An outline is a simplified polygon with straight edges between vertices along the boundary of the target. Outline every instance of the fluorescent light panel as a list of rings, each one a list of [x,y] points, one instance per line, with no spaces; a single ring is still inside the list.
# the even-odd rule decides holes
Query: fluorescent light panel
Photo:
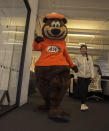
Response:
[[[82,37],[95,37],[95,35],[83,34],[68,34],[68,36],[76,36],[79,37],[77,36]]]
[[[24,32],[18,31],[2,31],[2,33],[13,33],[24,34]]]
[[[79,46],[68,45],[67,47],[70,48],[77,48],[77,49],[81,47]],[[86,48],[93,49],[95,48],[93,47],[89,47],[89,46]]]

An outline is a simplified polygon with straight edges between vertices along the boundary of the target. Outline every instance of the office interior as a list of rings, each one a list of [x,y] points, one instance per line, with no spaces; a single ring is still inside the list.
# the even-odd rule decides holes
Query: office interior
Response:
[[[68,30],[68,34],[66,38],[66,44],[69,54],[74,62],[76,57],[81,54],[79,49],[81,44],[86,44],[88,47],[88,54],[92,56],[94,63],[99,66],[102,73],[101,78],[99,82],[102,81],[103,89],[101,92],[105,96],[107,101],[109,94],[109,15],[108,17],[109,11],[109,4],[108,0],[104,0],[99,2],[96,0],[91,1],[89,0],[82,0],[84,1],[79,0],[73,1],[75,0],[45,0],[14,0],[6,0],[4,1],[0,0],[0,114],[6,113],[6,112],[15,108],[15,107],[19,107],[28,102],[29,98],[30,100],[33,95],[35,101],[37,98],[38,91],[35,87],[34,82],[35,82],[34,75],[34,64],[40,55],[40,52],[32,51],[32,43],[34,39],[34,34],[42,35],[41,30],[43,23],[43,17],[48,13],[54,12],[61,13],[66,17],[68,22],[67,25]],[[70,88],[66,94],[66,97],[70,97],[73,99],[72,94],[73,96],[74,90],[73,85],[73,78],[71,78],[71,84]],[[71,70],[71,74],[73,73]],[[104,101],[105,103],[105,98]]]

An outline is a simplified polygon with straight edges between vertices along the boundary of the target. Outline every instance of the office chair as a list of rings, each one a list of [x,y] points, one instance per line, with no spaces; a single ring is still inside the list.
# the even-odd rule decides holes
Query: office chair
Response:
[[[94,77],[94,82],[91,82],[88,88],[88,92],[93,95],[90,96],[88,98],[87,96],[87,100],[91,99],[95,99],[94,100],[102,102],[104,100],[102,96],[103,96],[102,93],[101,80],[101,75],[96,75],[95,79]],[[101,94],[101,96],[99,95],[96,94]]]

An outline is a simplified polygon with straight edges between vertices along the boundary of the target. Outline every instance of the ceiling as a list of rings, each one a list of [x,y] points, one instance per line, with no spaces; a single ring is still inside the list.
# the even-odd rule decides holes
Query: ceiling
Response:
[[[64,14],[68,21],[67,26],[69,31],[70,32],[68,33],[73,35],[69,35],[66,39],[69,52],[73,53],[74,54],[78,54],[79,52],[79,46],[82,44],[87,44],[89,49],[89,53],[95,55],[106,55],[109,49],[109,0],[66,0],[39,0],[39,4],[38,17],[39,22],[41,26],[43,25],[42,20],[42,19],[45,15],[46,14],[52,12],[56,12]]]
[[[36,24],[37,25],[36,30],[40,35],[41,33],[41,28],[43,24],[42,22],[42,18],[48,13],[52,12],[56,12],[64,14],[68,21],[67,25],[69,32],[70,36],[69,34],[66,39],[68,50],[71,54],[78,54],[79,52],[79,48],[81,44],[87,44],[89,51],[90,54],[98,56],[101,55],[105,55],[108,53],[109,49],[109,0],[60,0],[39,0],[38,17]],[[10,0],[0,0],[0,24],[3,25],[20,26],[25,26],[26,9],[23,0],[11,0],[11,3]]]
[[[0,0],[0,8],[5,8],[3,7],[8,8],[24,8],[24,4],[23,0]]]
[[[7,43],[7,44],[11,43],[15,44],[13,43],[23,43],[24,32],[26,20],[27,12],[25,5],[24,0],[0,0],[0,37],[1,35],[0,40],[0,44],[3,43]]]
[[[73,19],[80,19],[84,20],[82,19],[88,20],[86,19],[95,20],[107,20],[107,18],[109,18],[108,14],[109,8],[109,1],[107,0],[75,0],[77,1],[73,0],[45,0],[47,1],[43,0],[39,0],[39,15],[42,16],[47,13],[50,12],[58,12],[64,14],[67,18],[75,20]]]
[[[23,0],[0,0],[0,24],[3,25],[9,25],[11,23],[11,25],[14,26],[24,26],[25,24],[25,19],[27,12],[25,5]],[[11,22],[9,21],[11,20]]]

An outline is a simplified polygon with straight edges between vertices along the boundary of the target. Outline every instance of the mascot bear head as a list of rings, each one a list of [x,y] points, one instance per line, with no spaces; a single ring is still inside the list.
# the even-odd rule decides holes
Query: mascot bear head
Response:
[[[53,39],[56,40],[60,40],[65,39],[65,38],[67,35],[68,30],[67,29],[66,25],[65,25],[67,22],[66,17],[65,19],[64,15],[59,14],[55,13],[50,13],[52,14],[47,14],[44,18],[43,20],[44,24],[42,29],[42,33],[45,38]]]

